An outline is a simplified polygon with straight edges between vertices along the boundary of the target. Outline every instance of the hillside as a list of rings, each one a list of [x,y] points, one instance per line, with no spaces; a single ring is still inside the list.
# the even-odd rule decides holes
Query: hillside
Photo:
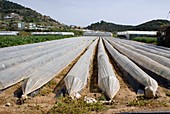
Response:
[[[135,30],[151,30],[155,31],[159,29],[161,27],[170,25],[170,21],[166,20],[162,20],[158,19],[160,20],[155,20],[149,21],[145,23],[138,25],[133,28]]]
[[[135,26],[126,25],[122,25],[111,23],[110,23],[103,21],[95,23],[92,24],[85,28],[88,28],[86,29],[97,30],[104,31],[108,31],[112,32],[117,31],[134,30],[144,30],[153,31],[157,30],[161,27],[165,26],[170,25],[170,21],[166,20],[151,20],[153,21],[149,21],[145,23]]]
[[[104,22],[106,21],[102,21],[100,22],[94,23],[87,27],[87,29],[95,30],[106,31],[112,32],[113,31],[119,31],[117,30],[122,31],[133,28],[133,26],[120,25],[112,23]]]
[[[19,15],[21,17],[23,18],[21,20],[19,20],[27,23],[32,23],[30,22],[46,26],[49,25],[47,26],[62,27],[66,25],[61,24],[57,21],[56,21],[48,16],[43,15],[31,9],[20,5],[16,3],[11,2],[6,0],[0,0],[0,5],[1,7],[0,12],[1,10],[0,15],[0,21],[4,21],[4,18],[5,16],[11,14],[9,13],[14,13]]]

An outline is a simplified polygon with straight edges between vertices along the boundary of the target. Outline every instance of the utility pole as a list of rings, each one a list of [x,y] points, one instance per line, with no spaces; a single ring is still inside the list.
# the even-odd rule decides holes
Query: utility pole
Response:
[[[0,19],[3,20],[3,0],[0,0]]]
[[[0,19],[2,19],[2,1],[0,0]]]
[[[170,12],[169,10],[167,17],[166,16],[166,20],[167,20],[169,16]]]

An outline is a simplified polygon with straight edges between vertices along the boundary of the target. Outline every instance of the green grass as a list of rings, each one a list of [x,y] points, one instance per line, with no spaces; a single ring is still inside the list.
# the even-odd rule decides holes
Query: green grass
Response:
[[[0,48],[12,46],[14,46],[28,44],[42,42],[46,41],[55,40],[66,38],[72,37],[74,36],[62,36],[60,35],[56,36],[52,36],[48,35],[50,36],[0,36]]]
[[[155,44],[157,43],[157,39],[153,37],[136,37],[132,39],[132,40],[140,42],[148,43]]]
[[[165,103],[167,102],[156,100],[158,99],[145,99],[144,97],[140,97],[135,100],[131,101],[126,105],[128,106],[132,106],[141,107],[145,106],[150,107],[165,107],[169,106]]]
[[[60,97],[59,99],[58,97],[56,103],[53,108],[49,110],[48,114],[55,114],[59,113],[66,114],[87,114],[93,112],[91,111],[99,112],[106,109],[106,108],[103,104],[99,103],[97,103],[89,104],[83,101],[83,99],[77,100],[72,100],[71,98],[67,97]]]
[[[97,100],[102,101],[106,101],[107,100],[105,95],[103,94],[101,94],[100,98],[99,96]]]

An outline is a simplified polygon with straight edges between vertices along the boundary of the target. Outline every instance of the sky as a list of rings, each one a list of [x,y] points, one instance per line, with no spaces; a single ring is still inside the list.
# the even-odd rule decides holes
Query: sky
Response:
[[[67,25],[75,25],[85,27],[93,23],[98,22],[102,20],[118,24],[131,25],[138,25],[144,22],[146,22],[155,19],[166,19],[168,14],[170,10],[170,0],[8,0],[14,2],[37,11],[38,12],[44,15],[50,16],[52,18],[58,21]],[[170,15],[168,19],[169,21],[170,19]]]

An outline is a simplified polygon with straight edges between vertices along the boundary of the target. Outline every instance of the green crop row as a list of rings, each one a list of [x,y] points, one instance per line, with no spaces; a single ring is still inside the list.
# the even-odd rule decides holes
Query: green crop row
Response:
[[[53,36],[47,35],[49,36],[0,36],[0,48],[12,46],[14,46],[28,44],[42,42],[53,40],[56,40],[65,38],[74,37],[69,35],[67,36],[60,36],[62,35]]]
[[[148,43],[155,44],[157,43],[157,39],[152,37],[135,37],[137,38],[133,38],[132,40],[140,42]]]

